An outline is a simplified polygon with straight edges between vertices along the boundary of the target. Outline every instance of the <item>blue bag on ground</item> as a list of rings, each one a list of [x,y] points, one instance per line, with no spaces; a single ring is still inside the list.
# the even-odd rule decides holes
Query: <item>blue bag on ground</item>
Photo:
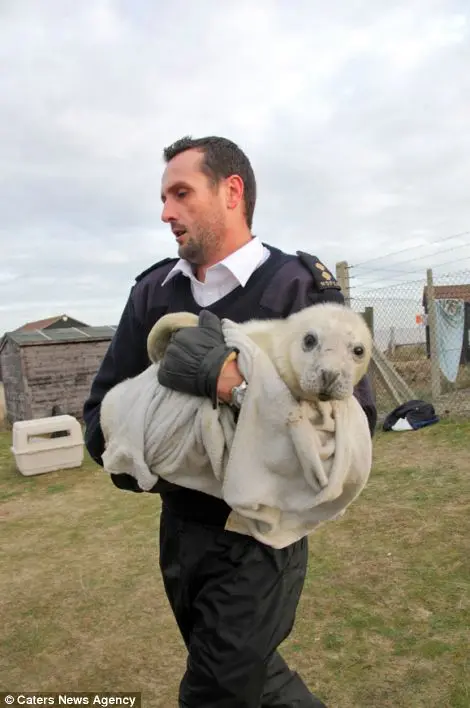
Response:
[[[420,400],[410,400],[394,409],[385,419],[383,423],[383,431],[400,430],[417,430],[435,423],[439,422],[440,419],[435,410],[433,404]]]

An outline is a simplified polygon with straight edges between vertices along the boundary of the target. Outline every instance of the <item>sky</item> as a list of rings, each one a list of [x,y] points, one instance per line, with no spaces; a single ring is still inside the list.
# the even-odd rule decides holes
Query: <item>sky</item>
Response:
[[[470,5],[463,0],[407,0],[403,2],[346,0],[244,1],[229,4],[213,0],[158,2],[147,0],[0,0],[0,334],[29,321],[64,313],[93,325],[116,324],[136,275],[156,261],[176,255],[173,235],[161,219],[160,185],[163,148],[184,135],[222,134],[238,143],[248,154],[257,176],[258,196],[253,231],[264,241],[290,252],[300,249],[314,253],[333,270],[338,260],[349,262],[352,292],[366,301],[369,293],[398,293],[401,281],[411,280],[421,289],[429,266],[447,278],[470,278]]]

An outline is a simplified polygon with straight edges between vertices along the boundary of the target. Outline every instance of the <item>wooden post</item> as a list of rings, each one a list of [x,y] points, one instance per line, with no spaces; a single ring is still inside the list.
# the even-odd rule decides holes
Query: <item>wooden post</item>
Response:
[[[372,336],[374,336],[374,308],[371,306],[366,306],[364,312],[364,317],[368,325],[371,332]]]
[[[439,361],[437,345],[437,324],[435,300],[433,278],[432,269],[427,269],[427,300],[428,320],[430,344],[431,374],[432,403],[435,405],[441,393],[441,381]]]
[[[341,261],[336,264],[336,277],[341,288],[342,293],[345,299],[345,304],[350,307],[350,299],[351,301],[350,292],[349,270],[347,261]]]

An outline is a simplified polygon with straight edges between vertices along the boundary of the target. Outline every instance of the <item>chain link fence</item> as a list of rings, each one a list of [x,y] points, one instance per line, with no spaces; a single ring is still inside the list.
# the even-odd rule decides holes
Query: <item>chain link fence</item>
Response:
[[[375,349],[371,373],[381,420],[399,404],[414,397],[432,403],[440,416],[470,416],[470,270],[446,275],[436,275],[432,271],[424,272],[422,278],[397,284],[366,291],[355,285],[355,277],[347,278],[346,287],[352,308],[364,314],[373,332]],[[352,266],[348,273],[355,273]]]

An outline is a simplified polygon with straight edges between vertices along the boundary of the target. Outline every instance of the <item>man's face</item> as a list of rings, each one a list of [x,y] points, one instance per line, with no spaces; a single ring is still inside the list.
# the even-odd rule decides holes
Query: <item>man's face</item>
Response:
[[[178,243],[178,256],[196,265],[205,265],[223,240],[225,231],[224,189],[222,184],[218,187],[212,185],[205,174],[201,170],[202,153],[191,149],[179,154],[169,162],[162,177],[162,198],[163,206],[162,219],[165,223],[169,223]]]

